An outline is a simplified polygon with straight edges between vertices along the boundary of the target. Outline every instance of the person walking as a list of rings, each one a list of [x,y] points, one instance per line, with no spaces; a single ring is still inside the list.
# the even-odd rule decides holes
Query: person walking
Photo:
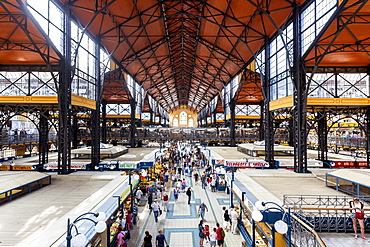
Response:
[[[210,183],[211,189],[212,192],[216,192],[216,177],[214,176],[211,181]]]
[[[143,243],[141,247],[152,247],[152,237],[149,232],[150,231],[145,231],[145,235]]]
[[[232,234],[236,234],[236,231],[238,224],[239,215],[235,208],[232,208],[230,214],[232,229]]]
[[[119,233],[117,235],[117,245],[115,246],[119,247],[123,247],[125,242],[124,237],[125,239],[125,233],[124,229],[120,226],[119,225],[118,231]]]
[[[166,213],[168,210],[169,197],[168,196],[166,192],[164,192],[163,196],[162,200],[163,198],[163,208]]]
[[[200,223],[198,224],[199,234],[199,239],[200,237],[199,243],[200,247],[205,247],[203,246],[205,235],[205,230],[203,226],[203,220],[200,220]]]
[[[188,205],[192,204],[191,203],[190,204],[192,192],[191,187],[188,187],[187,192],[186,190],[186,194],[188,197]]]
[[[217,242],[218,247],[224,247],[224,241],[225,233],[224,231],[220,226],[218,222],[216,225],[217,227],[216,232],[217,238],[216,236]]]
[[[224,216],[224,221],[223,226],[225,229],[227,233],[230,229],[231,231],[231,221],[230,216],[227,209],[226,211],[225,209]]]
[[[168,245],[167,241],[165,237],[162,233],[162,230],[160,230],[159,229],[158,234],[156,237],[156,247],[165,247],[165,242],[167,246]]]
[[[207,244],[210,240],[210,229],[209,225],[205,225],[204,228],[206,242]]]
[[[150,211],[152,208],[152,206],[151,206],[153,202],[153,197],[151,192],[149,192],[148,195],[148,204]]]
[[[130,210],[127,210],[126,216],[125,220],[126,218],[126,230],[130,231],[131,229],[132,219],[132,215]]]
[[[137,204],[135,203],[133,207],[132,220],[133,225],[136,225],[137,221],[138,211],[139,210]]]
[[[152,207],[155,220],[155,222],[158,222],[158,217],[159,211],[160,207],[159,209],[159,205],[157,201],[158,200],[154,200],[153,204],[151,205]]]
[[[206,182],[206,176],[204,172],[201,177],[202,189],[206,189],[206,185],[207,187]]]
[[[178,197],[179,191],[177,187],[173,189],[174,201],[176,204],[178,200]]]
[[[186,185],[187,187],[186,181],[184,178],[181,183],[181,187],[183,192],[185,192],[185,191]]]
[[[199,177],[199,175],[196,171],[194,174],[195,185],[199,184],[198,183]]]
[[[353,226],[355,235],[353,236],[356,238],[358,238],[357,231],[357,222],[358,222],[360,226],[361,236],[362,239],[368,241],[365,237],[364,217],[363,210],[364,212],[364,205],[359,199],[355,197],[352,201],[349,202],[351,212],[351,216],[350,216],[353,222]]]
[[[136,193],[135,194],[136,201],[138,205],[140,205],[140,201],[143,194],[142,190],[141,189],[137,189]]]
[[[208,211],[208,209],[205,203],[203,202],[202,202],[199,207],[198,213],[199,213],[202,219],[202,221],[205,221],[204,215],[205,217],[205,211],[209,212]]]
[[[216,247],[217,239],[216,228],[213,228],[213,232],[211,233],[210,234],[210,247]]]

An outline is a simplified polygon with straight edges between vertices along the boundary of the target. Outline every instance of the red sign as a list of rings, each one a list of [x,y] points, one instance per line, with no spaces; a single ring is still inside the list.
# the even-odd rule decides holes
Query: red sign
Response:
[[[367,162],[365,161],[334,161],[334,165],[333,163],[332,168],[366,168],[367,166]]]
[[[81,164],[71,164],[71,169],[78,170],[76,169],[80,170],[84,170],[86,169],[86,165],[85,164],[79,165]],[[58,165],[56,164],[45,164],[44,167],[44,169],[48,170],[49,169],[58,169]]]
[[[245,168],[253,167],[251,168],[258,167],[269,167],[269,164],[267,162],[261,161],[252,161],[248,162],[236,161],[226,161],[226,166],[231,167],[236,167],[240,168],[247,167]]]
[[[355,161],[334,161],[334,165],[340,167],[356,166],[355,165]]]
[[[357,166],[358,166],[365,167],[363,166],[367,167],[367,165],[368,165],[366,161],[357,161]]]

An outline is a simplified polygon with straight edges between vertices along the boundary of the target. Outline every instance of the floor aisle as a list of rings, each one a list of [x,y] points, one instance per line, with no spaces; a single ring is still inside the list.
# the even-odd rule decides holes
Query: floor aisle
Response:
[[[187,178],[187,184],[191,186],[193,190],[191,205],[187,204],[187,197],[185,193],[181,192],[177,204],[171,192],[169,203],[169,211],[162,214],[159,218],[156,224],[152,211],[148,209],[146,202],[141,205],[139,211],[139,215],[140,219],[137,225],[131,232],[131,238],[128,247],[141,247],[145,233],[147,229],[153,237],[153,244],[155,244],[155,237],[158,233],[158,230],[162,229],[170,247],[199,247],[198,225],[200,220],[197,216],[198,207],[203,200],[207,206],[209,211],[205,215],[205,224],[209,225],[212,230],[218,221],[222,227],[223,218],[222,213],[222,207],[225,206],[228,208],[229,202],[229,195],[224,192],[212,192],[207,188],[205,191],[200,184],[194,186],[194,179]],[[242,236],[238,234],[234,235],[229,232],[225,232],[225,246],[232,247],[239,247],[242,240]],[[204,240],[204,247],[211,246]],[[166,192],[169,193],[172,187]],[[161,209],[163,209],[161,202]]]

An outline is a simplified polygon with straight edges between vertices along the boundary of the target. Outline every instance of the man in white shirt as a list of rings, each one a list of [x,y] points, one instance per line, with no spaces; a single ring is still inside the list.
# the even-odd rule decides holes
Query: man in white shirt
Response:
[[[237,211],[236,212],[235,208],[232,208],[230,214],[231,221],[232,225],[232,234],[236,234],[236,230],[237,228],[239,215]]]
[[[216,228],[213,228],[213,230],[209,237],[210,237],[210,247],[216,247],[217,240],[216,239],[217,235],[216,232]]]
[[[155,200],[154,201],[151,206],[152,206],[152,209],[154,214],[155,222],[158,222],[159,206],[158,202],[159,201]]]
[[[135,197],[136,197],[137,203],[139,206],[140,204],[140,200],[143,194],[143,192],[139,189],[137,189]]]

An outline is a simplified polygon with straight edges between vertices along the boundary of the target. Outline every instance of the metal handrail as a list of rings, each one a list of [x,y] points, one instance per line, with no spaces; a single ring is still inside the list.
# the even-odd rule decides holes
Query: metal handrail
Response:
[[[296,216],[293,214],[291,214],[291,218],[293,218],[295,220],[306,229],[314,235],[316,240],[317,240],[321,247],[325,247],[327,246],[323,241],[316,231],[311,227]]]

